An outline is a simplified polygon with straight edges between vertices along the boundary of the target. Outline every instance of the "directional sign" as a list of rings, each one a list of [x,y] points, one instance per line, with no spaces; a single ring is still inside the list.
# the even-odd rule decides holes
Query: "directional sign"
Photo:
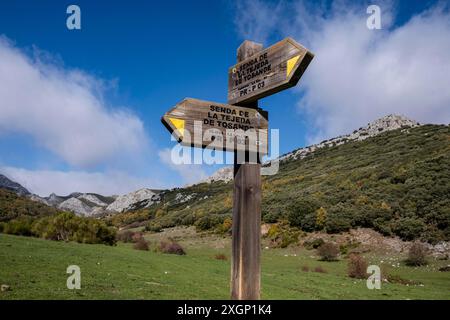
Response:
[[[244,149],[253,152],[258,152],[261,154],[267,154],[267,139],[268,127],[267,112],[260,109],[247,108],[194,99],[190,98],[186,98],[175,106],[162,117],[161,121],[172,134],[178,142],[186,146],[209,148],[220,150],[232,151]]]
[[[228,103],[235,104],[254,101],[296,85],[315,55],[291,38],[287,38],[268,48],[253,55],[230,68],[228,74]]]

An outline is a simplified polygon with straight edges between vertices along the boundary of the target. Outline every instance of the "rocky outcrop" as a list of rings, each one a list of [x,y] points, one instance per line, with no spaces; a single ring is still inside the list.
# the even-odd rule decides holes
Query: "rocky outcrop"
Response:
[[[79,215],[87,216],[91,216],[92,208],[90,207],[82,201],[76,198],[69,198],[58,205],[57,207],[62,210],[65,210],[73,212]]]
[[[388,115],[370,123],[366,126],[352,132],[351,134],[339,136],[307,147],[298,149],[282,156],[277,160],[281,161],[295,159],[301,159],[320,148],[337,146],[352,141],[361,141],[380,134],[384,132],[405,128],[415,127],[421,125],[416,121],[412,120],[400,115]]]
[[[203,180],[199,183],[211,183],[215,181],[221,181],[228,182],[232,180],[233,178],[233,167],[231,166],[227,166],[229,167],[224,167],[216,171],[214,174]]]
[[[106,207],[106,210],[112,212],[123,212],[129,210],[135,210],[135,209],[148,207],[154,203],[160,201],[160,197],[159,197],[158,193],[154,192],[153,190],[144,188],[118,197],[115,201]],[[136,206],[137,203],[140,206]]]
[[[18,194],[18,195],[25,196],[31,194],[28,190],[18,183],[11,180],[5,176],[1,174],[0,175],[0,188],[9,190],[14,192]]]

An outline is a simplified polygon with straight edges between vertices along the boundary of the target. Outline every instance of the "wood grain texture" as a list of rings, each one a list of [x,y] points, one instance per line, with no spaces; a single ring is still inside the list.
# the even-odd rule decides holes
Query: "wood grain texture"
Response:
[[[260,299],[260,279],[261,229],[261,167],[260,163],[250,163],[238,164],[236,152],[235,154],[233,203],[232,242],[231,277],[231,298],[235,300],[256,300]],[[255,50],[262,49],[261,45],[246,40],[238,49],[238,59],[245,59],[248,54],[254,54]],[[256,101],[245,106],[257,109],[258,105]]]
[[[247,45],[244,42],[241,46],[246,45],[246,53],[252,54],[228,69],[228,103],[233,104],[243,104],[254,101],[296,85],[315,55],[291,38],[287,38],[266,49],[255,53],[256,48],[260,47],[259,44]],[[299,57],[290,73],[287,72],[287,66],[289,59]]]
[[[258,152],[262,154],[267,154],[268,138],[268,129],[267,112],[260,109],[248,108],[189,98],[186,98],[166,113],[161,120],[166,127],[181,144],[187,146],[209,148],[219,150],[235,151],[236,150],[247,150],[251,152]],[[174,123],[173,119],[184,121],[182,130],[178,130]]]

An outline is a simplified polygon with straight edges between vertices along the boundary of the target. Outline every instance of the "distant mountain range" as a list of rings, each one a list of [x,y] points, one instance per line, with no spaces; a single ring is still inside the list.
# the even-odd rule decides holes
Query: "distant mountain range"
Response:
[[[148,207],[154,203],[159,201],[158,190],[142,189],[120,196],[105,196],[94,193],[86,193],[74,192],[67,196],[61,196],[53,193],[47,197],[41,197],[31,193],[25,188],[18,183],[11,180],[5,176],[0,174],[0,188],[15,192],[17,194],[28,198],[33,201],[42,203],[48,206],[67,211],[71,211],[79,215],[86,216],[100,216],[106,213],[114,213]]]

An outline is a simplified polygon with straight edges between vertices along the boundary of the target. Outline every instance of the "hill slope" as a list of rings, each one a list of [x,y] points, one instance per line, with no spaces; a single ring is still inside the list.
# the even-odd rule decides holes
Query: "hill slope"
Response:
[[[38,217],[52,215],[58,213],[58,210],[52,207],[50,207],[42,203],[30,200],[29,198],[21,196],[12,191],[0,188],[0,222],[4,222],[24,216]]]
[[[372,228],[386,235],[397,235],[406,240],[419,238],[432,243],[442,240],[450,240],[450,135],[449,126],[425,125],[417,127],[404,128],[382,133],[366,139],[318,149],[302,158],[291,157],[282,162],[279,174],[263,177],[263,197],[262,213],[264,222],[274,222],[287,219],[291,224],[306,231],[323,230],[332,233],[359,226]],[[149,230],[183,224],[195,224],[203,229],[218,227],[232,213],[232,183],[216,182],[201,184],[182,189],[161,192],[162,202],[140,212],[125,213],[116,217],[116,221],[126,222],[150,220]]]

